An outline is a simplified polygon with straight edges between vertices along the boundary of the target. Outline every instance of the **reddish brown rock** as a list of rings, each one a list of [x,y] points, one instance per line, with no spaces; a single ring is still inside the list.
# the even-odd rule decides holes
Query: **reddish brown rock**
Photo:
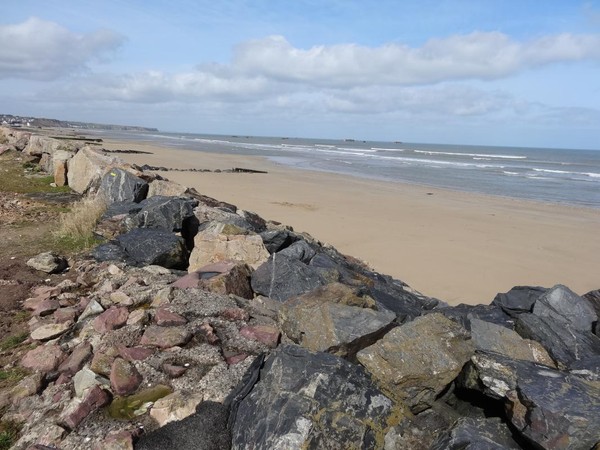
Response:
[[[142,347],[129,347],[119,346],[118,349],[119,355],[124,359],[128,361],[140,361],[146,359],[154,353],[153,349]]]
[[[127,395],[135,392],[143,380],[143,378],[133,364],[121,358],[116,358],[112,365],[110,376],[111,387],[116,394],[121,395]]]
[[[77,318],[81,311],[76,307],[67,307],[65,308],[61,308],[55,311],[53,315],[53,320],[57,323],[72,321],[74,322]]]
[[[180,278],[172,284],[173,287],[182,289],[191,288],[195,288],[199,287],[200,281],[200,274],[197,272],[192,272]]]
[[[213,327],[208,323],[203,323],[198,329],[197,333],[201,338],[209,344],[214,345],[218,344],[220,342],[220,338],[216,334]]]
[[[220,313],[220,316],[225,319],[231,321],[248,321],[250,317],[248,312],[241,308],[227,308]]]
[[[240,353],[238,354],[233,354],[229,355],[229,356],[225,355],[225,359],[228,365],[234,365],[239,363],[245,360],[248,356],[248,354],[244,353]]]
[[[148,327],[145,331],[140,342],[141,345],[148,345],[162,348],[166,348],[184,345],[191,339],[192,335],[189,331],[182,327],[162,327],[153,325]]]
[[[240,331],[240,335],[252,340],[260,342],[272,348],[276,348],[280,338],[280,331],[273,327],[265,325],[259,325],[257,326],[251,326],[243,327]]]
[[[93,326],[96,331],[100,333],[104,333],[121,327],[125,325],[129,314],[127,308],[123,307],[111,307],[94,319]]]
[[[70,430],[77,428],[85,418],[89,416],[93,412],[106,405],[111,402],[111,396],[109,392],[97,386],[95,386],[87,390],[83,399],[74,399],[70,404],[63,412],[60,417],[60,424]]]
[[[101,442],[96,443],[93,448],[95,450],[133,450],[133,444],[134,432],[126,431],[120,431],[122,432],[111,433]]]
[[[58,371],[67,375],[73,375],[79,371],[83,366],[87,360],[91,357],[92,353],[92,348],[90,344],[85,342],[75,348],[69,357],[58,367]]]
[[[177,378],[183,375],[187,370],[187,369],[188,368],[177,365],[172,364],[164,363],[162,367],[163,370],[169,377],[173,378]]]
[[[54,183],[58,186],[67,186],[67,160],[54,160]]]
[[[60,306],[59,300],[55,298],[48,298],[50,299],[45,299],[37,304],[32,314],[42,317],[49,315],[56,311]]]
[[[200,280],[200,287],[209,290],[209,291],[226,295],[231,294],[248,299],[252,299],[254,295],[250,282],[252,270],[247,264],[237,264],[227,272],[210,278],[205,280],[203,279]]]
[[[28,352],[21,361],[21,365],[25,368],[42,372],[49,372],[55,370],[63,359],[66,356],[59,346],[54,344],[50,344],[48,345],[42,345]]]
[[[97,374],[109,377],[111,372],[112,365],[115,359],[114,355],[107,353],[99,352],[94,355],[90,365],[90,369]]]
[[[161,307],[156,310],[155,317],[155,321],[157,325],[165,327],[166,326],[177,326],[184,325],[188,322],[184,317],[176,313],[172,312],[165,308]]]

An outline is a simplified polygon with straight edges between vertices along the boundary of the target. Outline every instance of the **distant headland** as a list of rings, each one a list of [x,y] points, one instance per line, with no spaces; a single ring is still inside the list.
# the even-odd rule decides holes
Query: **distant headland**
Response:
[[[128,131],[150,131],[157,132],[158,128],[153,128],[137,126],[121,125],[66,121],[54,119],[43,118],[39,118],[28,116],[18,116],[7,114],[0,114],[0,125],[15,127],[48,127],[67,128],[90,129],[105,130]]]

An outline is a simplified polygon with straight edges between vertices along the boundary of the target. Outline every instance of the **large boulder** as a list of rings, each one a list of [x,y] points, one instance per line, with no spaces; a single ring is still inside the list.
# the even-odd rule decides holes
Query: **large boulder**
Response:
[[[250,384],[258,379],[258,383],[243,390],[244,394],[236,409],[232,411],[232,449],[259,448],[301,449],[306,448],[342,448],[347,449],[382,448],[385,435],[389,429],[403,419],[404,411],[377,388],[362,368],[333,355],[325,353],[313,353],[300,347],[285,345],[274,351],[256,377],[250,378]]]
[[[260,234],[266,247],[270,254],[275,253],[289,246],[294,242],[298,240],[298,236],[294,233],[286,229],[273,229],[265,231]]]
[[[216,222],[212,222],[202,230],[198,232],[194,239],[194,248],[190,256],[189,265],[189,272],[195,271],[206,265],[223,261],[233,261],[247,264],[254,268],[259,266],[266,261],[269,255],[259,235],[255,234],[246,234],[246,232],[235,225],[227,224]]]
[[[36,135],[32,135],[29,139],[28,144],[23,151],[29,155],[41,157],[44,154],[51,154],[58,150],[62,147],[67,149],[67,142],[60,140],[51,138],[46,136]]]
[[[69,187],[79,193],[86,193],[91,187],[95,185],[109,168],[124,165],[123,161],[118,158],[108,156],[99,151],[89,147],[85,147],[76,153],[74,157],[69,160],[67,177]]]
[[[432,405],[435,399],[460,372],[473,353],[474,349],[468,332],[459,325],[440,314],[433,314],[423,316],[392,330],[379,341],[357,353],[358,360],[368,370],[379,385],[387,392],[393,393],[397,400],[404,401],[416,412],[426,409]]]
[[[187,188],[182,185],[172,181],[166,180],[161,180],[157,179],[150,182],[147,197],[161,196],[178,197],[185,196]]]
[[[360,350],[367,346],[372,344],[392,326],[396,316],[393,312],[387,310],[377,311],[373,309],[362,307],[374,303],[372,299],[365,299],[356,295],[350,287],[337,283],[333,283],[317,289],[300,297],[288,300],[279,310],[279,318],[283,332],[293,341],[312,351],[326,351],[344,357],[348,356],[352,357]]]
[[[547,291],[547,289],[542,287],[526,286],[516,286],[505,293],[498,293],[490,304],[501,307],[506,313],[512,316],[522,313],[531,312],[534,304],[539,297]]]
[[[100,182],[99,193],[106,199],[107,203],[126,201],[132,201],[138,203],[145,199],[148,189],[148,183],[142,179],[125,170],[118,168],[113,168],[105,173],[102,177]]]
[[[478,319],[486,322],[491,323],[510,329],[514,329],[514,319],[498,306],[494,305],[474,305],[460,304],[455,306],[449,307],[437,308],[433,311],[438,312],[455,321],[462,325],[465,329],[470,330],[472,321]]]
[[[251,282],[252,287],[255,293],[269,297],[276,300],[283,301],[295,296],[304,294],[326,284],[327,280],[322,276],[320,271],[296,259],[276,254],[272,254],[267,261],[257,268],[252,275]]]
[[[592,330],[592,324],[599,319],[592,305],[585,299],[576,294],[568,288],[562,285],[557,285],[538,298],[533,308],[533,313],[539,317],[550,318],[568,323],[575,330],[588,332]]]
[[[29,266],[37,270],[51,274],[55,273],[59,273],[63,271],[68,267],[67,259],[52,252],[43,252],[29,259],[26,263]]]
[[[513,438],[509,428],[502,422],[500,418],[470,418],[464,417],[459,419],[448,432],[440,436],[429,448],[431,450],[509,450],[513,449],[517,450],[522,448]]]
[[[180,198],[160,196],[155,196],[141,201],[138,208],[133,213],[130,209],[130,215],[125,221],[128,229],[139,228],[155,228],[170,231],[181,231],[184,227],[184,222],[194,216],[193,211],[198,202],[189,198]]]
[[[122,261],[134,266],[160,265],[167,268],[182,269],[187,268],[187,251],[183,239],[170,232],[158,229],[138,228],[117,237],[114,241],[96,247],[91,254],[97,261],[108,261],[113,260]]]

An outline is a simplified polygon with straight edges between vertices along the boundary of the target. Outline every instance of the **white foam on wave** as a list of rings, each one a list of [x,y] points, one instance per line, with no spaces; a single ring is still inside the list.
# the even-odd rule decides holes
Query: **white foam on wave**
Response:
[[[376,151],[396,151],[401,152],[405,151],[405,149],[391,148],[386,148],[372,147],[371,150]]]
[[[590,172],[582,172],[568,171],[549,169],[533,168],[534,172],[538,172],[554,174],[568,175],[585,176],[593,178],[600,178],[600,173]]]
[[[518,175],[520,175],[516,172],[506,171],[503,171],[504,174],[513,176]]]
[[[439,155],[462,156],[480,157],[487,158],[510,159],[527,159],[527,156],[515,155],[503,155],[483,154],[473,153],[451,152],[428,151],[422,150],[414,150],[415,153],[427,154],[432,155]]]

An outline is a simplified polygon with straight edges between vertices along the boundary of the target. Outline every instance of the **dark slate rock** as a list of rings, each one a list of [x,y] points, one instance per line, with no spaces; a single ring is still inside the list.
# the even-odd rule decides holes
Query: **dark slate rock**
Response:
[[[278,252],[278,256],[286,256],[290,258],[296,259],[308,264],[312,258],[316,255],[316,251],[304,240],[298,240],[292,244],[288,247]]]
[[[287,247],[297,240],[299,239],[294,233],[288,230],[270,230],[260,233],[260,235],[264,244],[270,254],[275,253]]]
[[[569,367],[578,361],[583,361],[596,355],[600,354],[600,339],[592,333],[575,329],[572,325],[567,322],[547,317],[542,317],[532,314],[523,314],[518,317],[516,324],[515,329],[523,338],[536,340],[542,344],[548,351],[553,360],[562,368]]]
[[[539,297],[547,291],[547,288],[530,286],[517,286],[504,293],[498,293],[490,304],[501,307],[506,313],[512,316],[522,313],[531,312],[534,304]]]
[[[511,422],[524,437],[545,449],[591,449],[600,439],[600,383],[587,381],[564,372],[539,367],[534,364],[520,361],[515,363],[517,382],[517,389],[507,392],[507,414]]]
[[[115,216],[124,215],[134,214],[138,212],[141,208],[140,204],[132,201],[120,201],[118,202],[114,202],[109,205],[103,216],[103,219],[110,218]]]
[[[312,353],[300,347],[287,345],[278,347],[264,364],[259,376],[259,380],[248,395],[240,402],[232,429],[232,448],[287,448],[375,448],[378,441],[379,445],[389,428],[388,422],[394,416],[398,422],[404,413],[375,386],[362,368],[333,355],[322,353]]]
[[[583,295],[583,299],[584,297],[594,309],[595,310],[598,317],[600,318],[600,289],[596,290],[594,290],[587,293]]]
[[[291,297],[303,294],[309,292],[327,283],[318,271],[298,260],[276,254],[273,254],[268,260],[256,269],[251,278],[251,286],[255,293],[269,297],[276,300],[283,301]]]
[[[148,190],[148,183],[140,178],[122,169],[116,168],[106,173],[102,178],[100,184],[99,192],[106,198],[109,203],[115,202],[126,201],[140,202],[146,197]]]
[[[458,420],[454,425],[451,430],[438,438],[431,446],[429,450],[493,450],[518,449],[522,448],[515,441],[506,425],[498,418],[481,419],[467,418],[466,417]]]
[[[592,324],[599,319],[594,309],[587,300],[581,297],[563,285],[557,285],[542,295],[536,302],[533,308],[533,315],[567,321],[575,330],[592,332]]]
[[[140,228],[149,228],[162,229],[168,231],[182,231],[185,220],[194,216],[193,210],[198,204],[198,200],[161,196],[154,196],[140,202],[141,209],[126,220],[127,229]]]
[[[261,233],[265,231],[266,227],[266,221],[261,217],[257,214],[253,212],[238,209],[237,214],[244,218],[251,227],[253,231],[257,233]]]
[[[109,243],[100,245],[92,251],[92,256],[99,261],[122,261],[134,266],[159,265],[167,268],[182,269],[186,268],[188,255],[182,238],[164,230],[150,229],[135,229],[118,237]]]
[[[514,321],[509,315],[505,313],[503,309],[495,305],[474,305],[461,304],[451,307],[436,308],[434,311],[443,314],[447,317],[461,324],[467,330],[471,330],[471,320],[477,319],[505,327],[505,328],[514,329]]]
[[[576,361],[569,366],[569,371],[573,374],[585,379],[592,381],[600,381],[600,355],[593,355],[595,356],[588,357],[583,360]]]
[[[152,432],[142,436],[134,446],[135,450],[162,450],[166,449],[189,450],[230,450],[230,434],[227,426],[228,408],[222,404],[210,401],[204,401],[199,404],[194,414],[180,421],[171,422]]]

